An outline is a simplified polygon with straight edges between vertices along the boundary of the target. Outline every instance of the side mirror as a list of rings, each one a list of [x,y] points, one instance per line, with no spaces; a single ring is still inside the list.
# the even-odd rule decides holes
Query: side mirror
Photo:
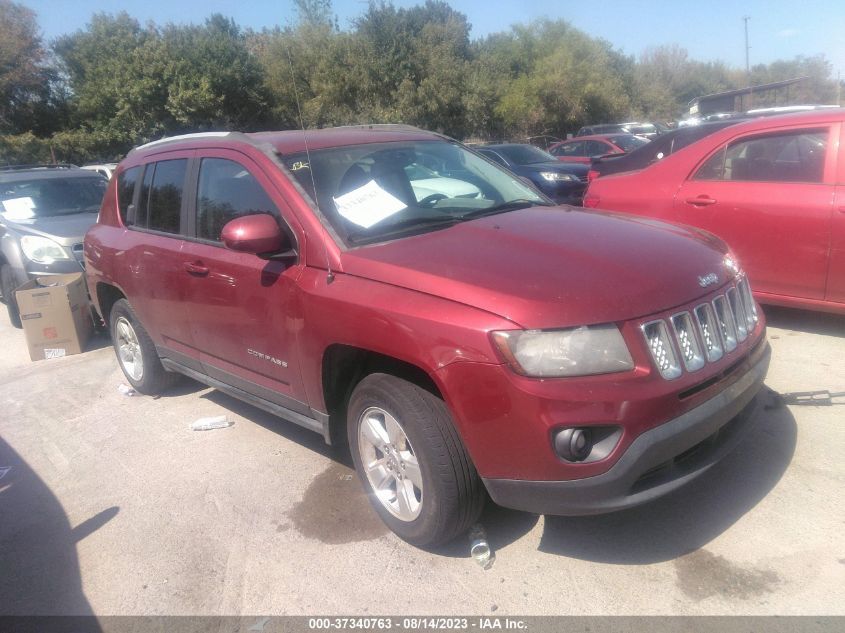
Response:
[[[290,250],[291,246],[289,239],[281,230],[275,218],[268,214],[257,214],[243,216],[230,221],[222,228],[221,239],[226,248],[239,252],[251,253],[259,256],[275,254]]]

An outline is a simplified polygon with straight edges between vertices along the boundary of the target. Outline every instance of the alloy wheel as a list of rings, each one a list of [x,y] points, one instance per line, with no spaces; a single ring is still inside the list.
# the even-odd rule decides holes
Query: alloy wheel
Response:
[[[360,415],[358,425],[358,449],[364,471],[377,499],[395,517],[406,522],[414,521],[420,514],[423,500],[423,483],[418,459],[402,426],[391,414],[379,407],[370,407]]]

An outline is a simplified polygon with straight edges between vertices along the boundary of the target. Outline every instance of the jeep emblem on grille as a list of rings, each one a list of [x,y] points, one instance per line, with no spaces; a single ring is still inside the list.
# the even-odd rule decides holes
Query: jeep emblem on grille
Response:
[[[715,273],[710,273],[703,276],[698,276],[698,281],[699,285],[703,288],[718,282],[718,275]]]

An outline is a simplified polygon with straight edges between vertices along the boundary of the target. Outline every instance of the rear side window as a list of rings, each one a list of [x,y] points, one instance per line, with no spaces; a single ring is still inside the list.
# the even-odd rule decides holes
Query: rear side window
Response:
[[[755,182],[777,182],[822,183],[828,134],[827,129],[812,129],[748,138],[733,142],[712,156],[693,177],[697,180],[717,180]]]
[[[585,149],[582,155],[591,156],[596,156],[608,153],[611,151],[609,147],[602,143],[597,141],[587,141]]]
[[[580,156],[584,155],[584,142],[576,142],[574,143],[564,144],[554,149],[552,153],[557,156]]]
[[[156,162],[149,191],[148,214],[147,229],[169,233],[179,233],[182,197],[187,165],[187,159],[178,159]]]
[[[257,180],[245,167],[231,160],[215,158],[203,158],[200,166],[196,216],[196,233],[198,238],[219,242],[223,226],[231,220],[244,215],[263,214],[278,214],[277,208]]]
[[[118,177],[118,210],[121,220],[124,225],[128,225],[128,210],[133,201],[135,189],[141,170],[141,166],[135,166],[122,172]]]

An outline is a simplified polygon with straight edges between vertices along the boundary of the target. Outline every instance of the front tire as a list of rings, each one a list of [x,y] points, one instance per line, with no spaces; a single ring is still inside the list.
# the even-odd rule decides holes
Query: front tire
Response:
[[[403,539],[417,546],[433,546],[450,540],[465,532],[480,516],[486,497],[483,486],[452,421],[451,416],[443,400],[414,384],[388,374],[371,374],[362,380],[353,391],[348,407],[347,431],[355,467],[375,510],[390,529]]]
[[[168,372],[162,365],[154,344],[126,299],[119,299],[112,308],[110,315],[110,333],[119,364],[127,380],[137,392],[147,395],[158,395],[174,384],[180,378],[179,374]]]
[[[14,276],[14,272],[9,264],[4,264],[0,269],[0,287],[7,310],[10,321],[13,327],[20,329],[22,326],[19,310],[14,291],[16,286]]]

